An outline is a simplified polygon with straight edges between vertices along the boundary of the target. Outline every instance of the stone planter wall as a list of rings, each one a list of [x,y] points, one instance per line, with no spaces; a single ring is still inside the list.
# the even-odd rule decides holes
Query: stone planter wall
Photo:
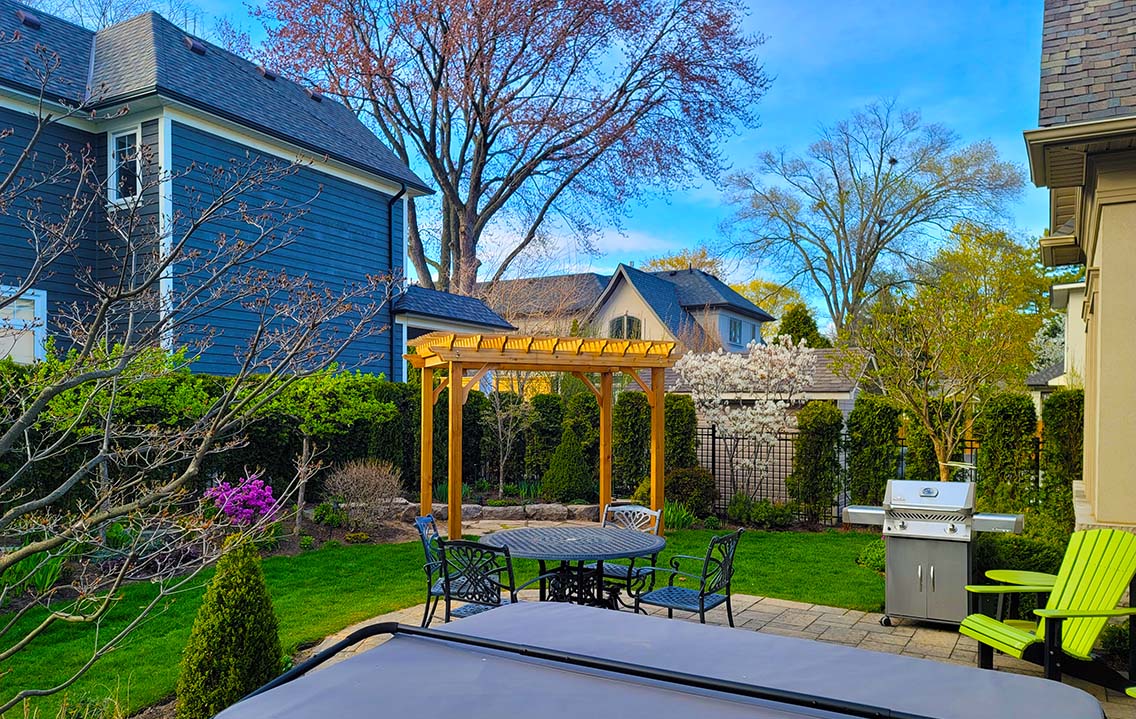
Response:
[[[587,521],[599,521],[599,505],[567,505],[552,503],[536,503],[527,505],[495,506],[468,504],[462,504],[462,520],[524,521],[531,520],[556,521],[576,520]],[[419,504],[400,498],[391,512],[404,521],[410,522],[419,515]],[[442,521],[448,519],[448,505],[434,502],[432,513],[436,520]]]

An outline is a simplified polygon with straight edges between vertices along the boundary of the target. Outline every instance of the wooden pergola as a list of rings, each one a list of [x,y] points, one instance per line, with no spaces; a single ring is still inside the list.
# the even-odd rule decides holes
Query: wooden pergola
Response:
[[[613,378],[623,372],[645,391],[651,410],[651,508],[660,510],[664,501],[664,372],[676,362],[674,341],[541,337],[495,334],[432,333],[407,342],[416,352],[405,356],[412,366],[422,370],[421,453],[421,511],[424,516],[433,510],[433,408],[442,390],[449,387],[448,504],[448,537],[461,537],[462,479],[462,408],[469,393],[490,371],[504,370],[572,373],[581,380],[596,397],[600,408],[599,441],[599,495],[601,508],[612,501],[612,434]],[[449,374],[434,388],[434,371],[444,369]],[[638,372],[650,369],[650,383],[645,383]],[[599,374],[600,380],[598,388],[587,375]]]

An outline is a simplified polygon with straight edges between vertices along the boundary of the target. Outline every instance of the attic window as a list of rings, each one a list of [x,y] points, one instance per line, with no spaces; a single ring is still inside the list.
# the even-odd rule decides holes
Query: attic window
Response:
[[[277,73],[263,66],[259,66],[258,69],[260,73],[265,79],[274,81],[277,77]]]
[[[311,99],[317,102],[322,102],[323,98],[323,94],[317,89],[313,88],[309,88],[307,91]]]
[[[187,36],[184,39],[187,49],[199,55],[205,55],[206,51],[205,45],[200,41],[198,39]]]
[[[22,10],[17,10],[16,16],[20,23],[29,28],[34,29],[40,29],[41,25],[40,19],[34,14],[30,12]]]

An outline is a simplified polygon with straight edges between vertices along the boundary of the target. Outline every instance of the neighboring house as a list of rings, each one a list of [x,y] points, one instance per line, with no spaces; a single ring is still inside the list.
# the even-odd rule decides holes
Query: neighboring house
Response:
[[[306,277],[335,291],[370,274],[402,278],[405,252],[405,199],[432,191],[344,105],[191,35],[152,11],[95,32],[6,0],[0,0],[0,127],[13,130],[0,138],[0,177],[10,169],[33,130],[40,84],[27,61],[39,46],[58,54],[60,63],[45,91],[45,101],[88,102],[92,109],[48,126],[27,172],[44,172],[65,162],[67,153],[93,152],[96,179],[108,184],[109,203],[87,218],[75,250],[59,260],[38,285],[0,313],[0,355],[27,361],[43,356],[43,341],[57,331],[61,307],[90,300],[76,279],[91,271],[97,278],[113,264],[107,255],[107,221],[127,203],[137,203],[159,257],[169,239],[194,215],[194,204],[211,199],[212,173],[233,167],[299,164],[295,171],[243,196],[254,209],[269,200],[303,206],[306,212],[287,225],[295,239],[262,260],[262,266]],[[236,354],[257,321],[243,308],[231,305],[208,315],[208,330],[193,330],[169,339],[170,346],[192,345],[208,331],[213,338],[194,366],[197,370],[224,374],[237,370]],[[343,364],[365,368],[401,380],[404,323],[396,323],[391,305],[379,319],[386,331],[357,340],[340,358]],[[33,256],[16,211],[0,215],[0,293],[12,290],[29,271]],[[249,227],[234,217],[213,220],[197,231],[189,249],[204,249]],[[48,207],[61,202],[76,185],[62,182],[36,188]],[[174,271],[163,292],[178,293],[186,273]]]
[[[1085,396],[1084,479],[1075,486],[1075,507],[1078,526],[1107,525],[1136,528],[1136,481],[1131,470],[1136,464],[1136,413],[1132,410],[1136,389],[1136,337],[1132,321],[1136,314],[1136,252],[1132,243],[1136,225],[1136,75],[1131,71],[1136,61],[1136,3],[1101,0],[1045,0],[1042,45],[1039,128],[1025,132],[1033,183],[1050,189],[1050,233],[1039,241],[1043,262],[1048,266],[1084,264],[1087,268],[1082,312],[1085,341],[1083,373]]]
[[[1082,316],[1086,284],[1082,282],[1053,285],[1050,291],[1051,309],[1065,311],[1063,345],[1064,349],[1063,358],[1027,376],[1026,384],[1035,404],[1039,418],[1045,397],[1060,388],[1082,385],[1084,370],[1086,325]]]
[[[588,311],[610,280],[610,276],[594,273],[569,274],[501,280],[495,284],[479,283],[477,290],[494,311],[516,326],[520,332],[527,335],[570,336],[574,323],[578,329]]]
[[[702,350],[720,346],[730,351],[742,351],[752,340],[762,344],[761,324],[776,319],[712,275],[697,269],[645,272],[621,263],[585,317],[592,335],[604,337],[679,341],[688,349]]]

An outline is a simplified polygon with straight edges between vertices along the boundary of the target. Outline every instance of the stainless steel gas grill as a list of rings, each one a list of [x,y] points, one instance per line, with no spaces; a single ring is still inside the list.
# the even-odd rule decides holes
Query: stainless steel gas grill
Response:
[[[892,616],[947,623],[960,623],[969,612],[965,585],[972,582],[973,537],[981,531],[1021,533],[1023,524],[1023,515],[975,513],[975,485],[971,482],[926,482],[903,480],[893,480],[888,482],[882,507],[850,506],[844,509],[843,520],[850,524],[882,525],[887,547],[885,613],[881,623],[890,625]]]

